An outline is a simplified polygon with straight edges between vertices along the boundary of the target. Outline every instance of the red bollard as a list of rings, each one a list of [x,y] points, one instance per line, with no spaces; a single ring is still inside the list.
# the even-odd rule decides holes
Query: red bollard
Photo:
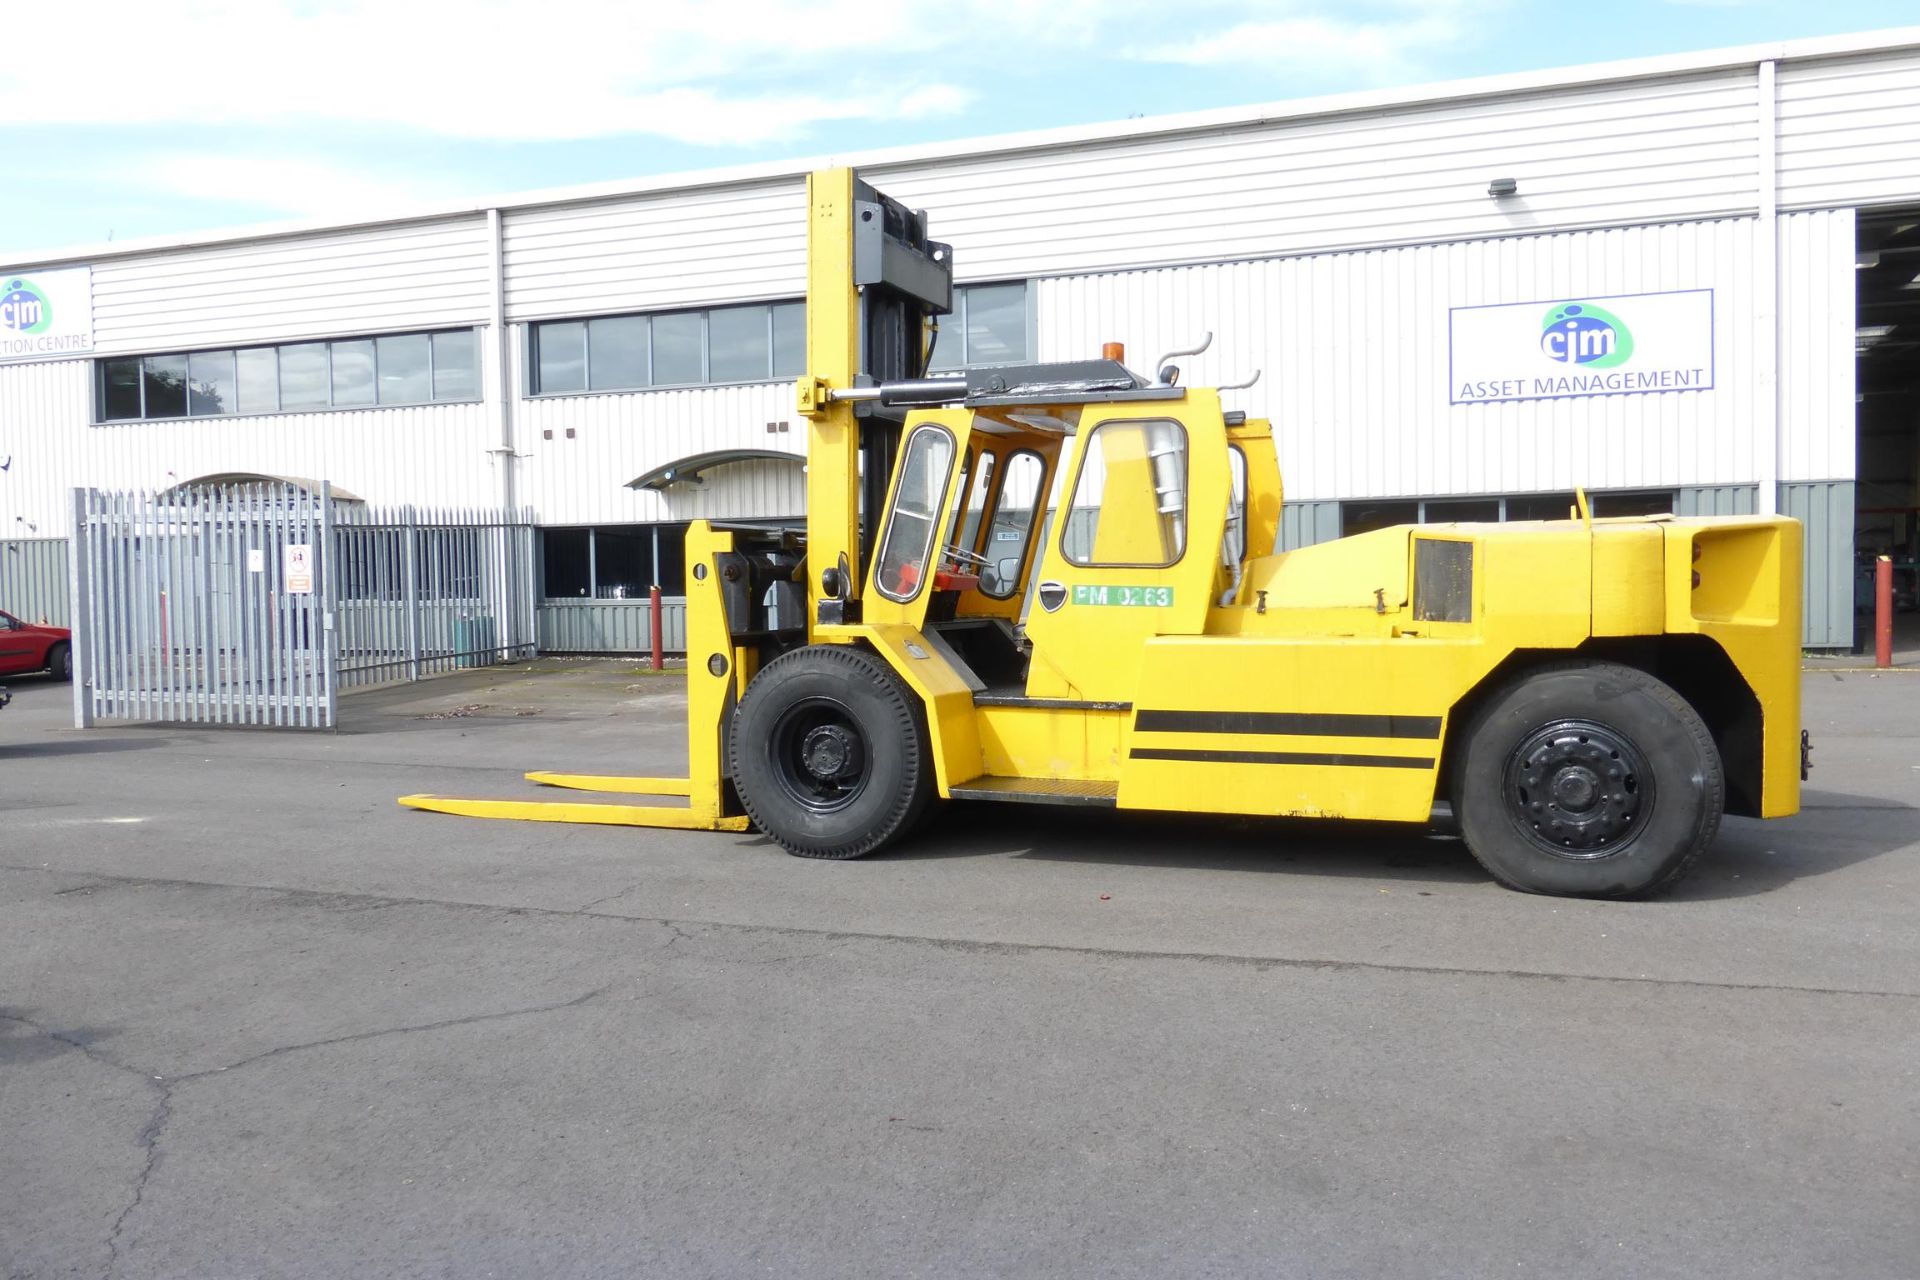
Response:
[[[1875,634],[1876,638],[1875,665],[1879,668],[1890,668],[1892,664],[1893,636],[1892,579],[1892,562],[1890,556],[1879,556],[1876,561],[1875,574]]]
[[[660,587],[656,585],[651,587],[649,592],[650,612],[651,664],[653,670],[658,671],[663,670],[663,639],[662,594]]]

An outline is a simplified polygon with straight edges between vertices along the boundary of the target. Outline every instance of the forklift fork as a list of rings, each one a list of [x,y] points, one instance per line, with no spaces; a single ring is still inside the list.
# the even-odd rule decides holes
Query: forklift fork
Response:
[[[733,707],[752,670],[754,651],[733,646],[720,576],[716,571],[717,557],[733,549],[734,536],[697,521],[688,531],[686,541],[688,566],[687,664],[689,770],[686,778],[578,774],[534,770],[524,775],[527,780],[544,786],[589,792],[687,798],[684,806],[568,801],[463,798],[424,794],[402,796],[397,803],[409,808],[480,818],[697,830],[746,831],[750,823],[733,798],[725,777],[726,731]]]

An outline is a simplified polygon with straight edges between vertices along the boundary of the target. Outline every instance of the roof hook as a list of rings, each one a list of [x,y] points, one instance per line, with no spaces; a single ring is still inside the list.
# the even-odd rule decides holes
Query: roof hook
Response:
[[[1262,370],[1256,370],[1251,376],[1242,382],[1218,384],[1215,389],[1219,391],[1233,390],[1250,388],[1258,382],[1262,374]]]
[[[1157,381],[1164,385],[1171,385],[1178,376],[1179,372],[1177,368],[1169,369],[1170,362],[1177,357],[1201,354],[1211,345],[1213,334],[1210,330],[1197,346],[1170,351],[1161,356],[1154,364]]]

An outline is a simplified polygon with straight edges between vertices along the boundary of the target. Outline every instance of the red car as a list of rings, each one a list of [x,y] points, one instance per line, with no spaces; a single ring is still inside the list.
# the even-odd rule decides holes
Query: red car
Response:
[[[28,624],[0,610],[0,676],[46,671],[57,680],[71,679],[71,631],[66,628]]]

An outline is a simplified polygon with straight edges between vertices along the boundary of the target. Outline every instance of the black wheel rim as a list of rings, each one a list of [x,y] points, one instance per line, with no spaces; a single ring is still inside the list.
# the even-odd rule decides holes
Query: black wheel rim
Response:
[[[853,803],[865,789],[872,772],[869,745],[852,713],[844,704],[829,698],[807,698],[785,709],[776,720],[766,746],[772,773],[791,800],[815,814],[835,813]]]
[[[1648,822],[1654,803],[1654,781],[1644,755],[1630,737],[1609,726],[1586,720],[1565,720],[1540,728],[1528,736],[1511,755],[1504,774],[1505,801],[1519,829],[1539,848],[1558,857],[1585,861],[1611,856],[1629,844]]]

